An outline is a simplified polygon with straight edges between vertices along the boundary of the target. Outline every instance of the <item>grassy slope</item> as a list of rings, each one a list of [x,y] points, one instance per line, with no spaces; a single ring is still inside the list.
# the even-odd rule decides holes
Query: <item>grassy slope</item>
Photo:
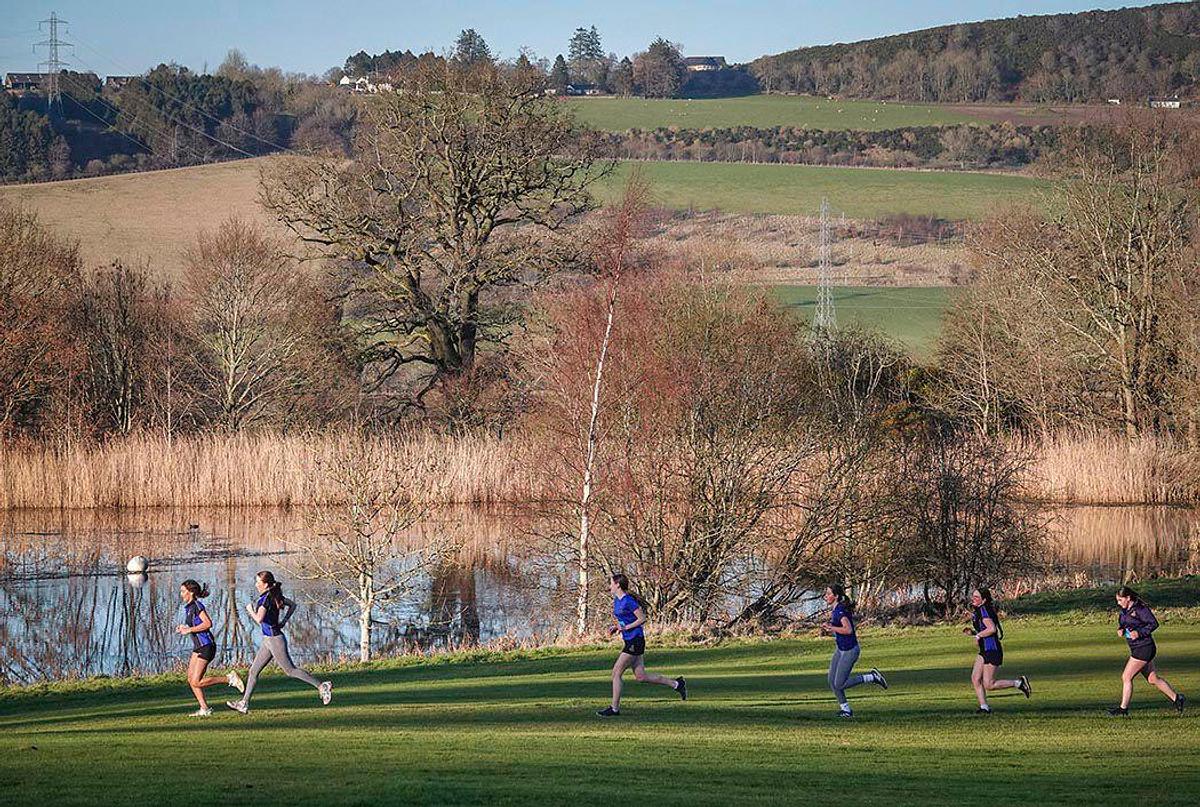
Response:
[[[693,699],[683,704],[661,688],[631,684],[622,719],[603,723],[591,711],[605,702],[613,648],[526,654],[485,663],[409,664],[386,662],[331,674],[337,685],[334,705],[321,709],[312,691],[277,677],[266,678],[248,718],[225,712],[203,722],[184,718],[190,704],[181,679],[62,685],[47,690],[0,695],[0,803],[86,804],[158,804],[186,799],[200,805],[245,802],[303,804],[358,803],[547,803],[610,804],[618,795],[649,804],[769,804],[788,803],[988,805],[1140,803],[1182,806],[1200,801],[1200,737],[1194,714],[1177,718],[1160,695],[1139,682],[1131,720],[1106,720],[1099,711],[1115,699],[1125,651],[1106,616],[1008,619],[1006,672],[1030,675],[1036,688],[1032,702],[1008,693],[994,697],[995,716],[978,718],[967,681],[973,647],[954,627],[864,632],[863,670],[875,665],[889,672],[891,691],[865,687],[851,692],[859,716],[852,722],[838,721],[824,679],[830,642],[813,638],[724,644],[713,648],[652,649],[650,668],[689,677]],[[1200,635],[1193,615],[1165,619],[1159,642],[1162,670],[1180,688],[1200,694]]]
[[[982,121],[982,116],[948,106],[866,100],[830,100],[820,97],[767,95],[757,95],[748,97],[691,100],[600,97],[568,99],[581,121],[601,130],[622,131],[633,128],[650,129],[661,127],[697,128],[727,128],[740,126],[771,127],[782,126],[830,130],[881,130],[914,126],[946,125]]]
[[[945,288],[841,287],[834,289],[834,300],[839,324],[856,326],[871,330],[878,330],[905,346],[919,357],[928,357],[941,328],[942,318],[957,291]],[[769,290],[784,304],[809,320],[814,312],[817,291],[816,286],[774,286]]]
[[[977,219],[1007,203],[1022,202],[1039,203],[1043,194],[1053,186],[1047,181],[1023,176],[959,172],[938,172],[769,164],[677,162],[638,162],[651,184],[657,202],[665,207],[711,209],[735,213],[767,213],[816,215],[822,198],[828,198],[834,212],[852,218],[872,218],[897,213],[934,215],[949,219]],[[632,163],[624,163],[602,190],[601,197],[615,198]]]

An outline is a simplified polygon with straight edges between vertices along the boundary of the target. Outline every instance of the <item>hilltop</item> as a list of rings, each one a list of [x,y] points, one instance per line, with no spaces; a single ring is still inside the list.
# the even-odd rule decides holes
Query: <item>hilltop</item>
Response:
[[[1151,94],[1194,95],[1200,82],[1200,3],[1182,2],[1116,10],[1018,17],[948,25],[851,43],[805,47],[756,59],[750,66],[765,91],[806,93],[943,102],[998,101],[1096,101],[1111,98],[1143,100]]]

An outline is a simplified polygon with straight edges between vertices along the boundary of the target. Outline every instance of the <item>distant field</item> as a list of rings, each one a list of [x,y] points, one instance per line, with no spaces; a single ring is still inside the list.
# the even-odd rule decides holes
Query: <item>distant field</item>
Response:
[[[172,170],[30,185],[0,186],[0,199],[33,209],[51,229],[80,240],[84,261],[90,265],[104,264],[118,258],[128,262],[148,261],[167,276],[177,276],[182,265],[181,254],[200,229],[211,228],[233,215],[284,231],[257,205],[258,172],[264,158]],[[718,163],[639,162],[651,181],[658,204],[679,209],[721,210],[729,213],[815,215],[823,197],[828,197],[835,214],[855,218],[872,218],[892,213],[934,214],[948,218],[977,218],[1004,201],[1034,200],[1051,185],[1045,181],[1008,175]],[[630,164],[625,164],[598,190],[602,199],[618,195]]]
[[[788,126],[829,130],[879,130],[912,126],[956,124],[984,120],[980,117],[944,106],[856,100],[830,100],[821,97],[759,95],[736,98],[708,99],[654,99],[606,97],[569,99],[580,120],[601,130],[622,131],[633,128],[650,129],[661,127],[699,128],[723,128],[741,126],[771,127]]]
[[[918,288],[886,287],[840,287],[833,290],[836,314],[840,325],[855,325],[866,329],[879,331],[908,348],[915,356],[923,358],[929,356],[940,331],[943,316],[957,293],[956,289],[934,287]],[[775,286],[770,290],[781,302],[809,320],[814,312],[817,286]]]
[[[582,122],[601,130],[624,131],[632,128],[651,129],[662,127],[697,128],[722,128],[752,126],[765,128],[781,126],[829,130],[880,130],[916,126],[986,123],[1004,120],[1028,124],[1072,121],[1097,112],[1093,107],[1071,107],[1055,108],[1013,104],[971,105],[919,104],[890,101],[858,100],[830,100],[823,97],[767,95],[714,99],[655,99],[602,97],[566,99]]]
[[[823,197],[828,199],[835,214],[855,218],[874,218],[896,213],[934,215],[949,219],[978,219],[1002,204],[1023,201],[1036,202],[1053,184],[1045,180],[1016,175],[957,172],[914,171],[771,164],[677,162],[650,162],[639,162],[660,205],[678,209],[715,209],[732,213],[764,213],[816,215]],[[605,193],[614,197],[633,163],[622,164],[608,185]]]

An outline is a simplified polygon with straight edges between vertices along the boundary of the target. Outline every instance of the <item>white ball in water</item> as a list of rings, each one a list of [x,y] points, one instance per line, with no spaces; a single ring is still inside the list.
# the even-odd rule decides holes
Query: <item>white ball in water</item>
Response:
[[[130,573],[126,575],[129,585],[134,588],[141,588],[147,581],[147,575],[143,573]]]
[[[138,555],[129,559],[126,566],[127,572],[134,574],[140,574],[146,572],[148,565],[148,560],[144,556]]]

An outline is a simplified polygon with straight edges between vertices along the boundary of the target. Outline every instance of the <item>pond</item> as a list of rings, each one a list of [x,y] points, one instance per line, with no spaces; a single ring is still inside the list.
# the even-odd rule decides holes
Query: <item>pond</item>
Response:
[[[0,663],[0,683],[25,683],[58,678],[159,672],[179,669],[190,655],[190,641],[173,633],[181,618],[179,582],[190,577],[210,586],[207,602],[220,652],[215,667],[249,663],[258,634],[243,605],[254,597],[254,573],[266,567],[285,580],[285,591],[301,604],[287,631],[298,663],[357,656],[359,636],[354,613],[319,606],[322,585],[296,579],[295,536],[307,528],[303,514],[292,511],[192,511],[185,514],[171,511],[81,512],[27,511],[0,513],[0,637],[5,651]],[[414,527],[415,537],[455,534],[464,548],[465,563],[433,568],[379,617],[372,648],[380,654],[474,646],[481,643],[534,644],[553,641],[571,620],[573,604],[571,572],[564,563],[535,548],[526,517],[516,512],[447,511]],[[1072,508],[1059,511],[1054,518],[1056,571],[1083,584],[1192,573],[1200,569],[1200,512],[1192,509],[1151,508]],[[151,559],[149,575],[126,575],[125,560],[139,554]]]

